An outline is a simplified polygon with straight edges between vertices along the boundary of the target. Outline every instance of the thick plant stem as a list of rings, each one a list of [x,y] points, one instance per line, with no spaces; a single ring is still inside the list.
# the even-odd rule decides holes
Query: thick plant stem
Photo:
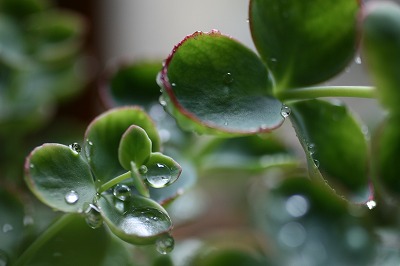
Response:
[[[40,248],[65,227],[75,216],[76,218],[76,214],[72,213],[70,214],[66,214],[59,218],[57,221],[50,225],[50,227],[32,243],[18,259],[14,265],[15,266],[21,266],[26,265],[29,261],[37,252]]]
[[[121,182],[131,177],[131,171],[129,171],[125,173],[119,176],[118,176],[107,182],[102,185],[101,186],[98,191],[98,193],[101,193],[111,188]]]
[[[375,88],[367,86],[321,86],[317,87],[313,87],[293,89],[282,91],[278,91],[275,96],[279,99],[283,101],[293,100],[308,99],[324,97],[346,97],[369,98],[375,98]]]

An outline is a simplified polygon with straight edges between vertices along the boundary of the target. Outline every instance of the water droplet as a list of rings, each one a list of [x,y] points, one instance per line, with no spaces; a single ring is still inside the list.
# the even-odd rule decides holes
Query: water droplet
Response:
[[[376,207],[377,203],[373,200],[369,200],[366,204],[367,207],[371,210]]]
[[[157,163],[153,165],[148,167],[148,171],[145,176],[148,182],[152,187],[157,188],[161,188],[168,184],[170,182],[171,178],[171,171],[165,164],[159,163]]]
[[[224,74],[223,79],[224,83],[227,85],[231,84],[234,80],[232,75],[229,71],[228,73]]]
[[[362,64],[362,60],[360,56],[357,56],[355,59],[355,63],[359,65]]]
[[[72,190],[67,193],[66,193],[65,197],[65,201],[69,204],[74,204],[79,200],[79,196],[78,196],[77,192],[76,192]]]
[[[283,105],[281,109],[281,114],[283,118],[287,118],[291,113],[291,110],[288,106],[284,105]]]
[[[309,204],[308,199],[301,195],[293,195],[286,200],[286,202],[285,206],[287,211],[291,216],[296,217],[300,217],[304,216],[307,212],[309,208]]]
[[[176,83],[171,83],[172,88],[173,87],[176,87]]]
[[[69,147],[75,154],[79,154],[81,151],[81,146],[77,143],[72,143],[74,144],[70,144]]]
[[[140,166],[139,171],[140,175],[141,173],[142,175],[147,173],[148,171],[148,169],[146,165],[141,165],[143,166]]]
[[[12,225],[10,224],[4,224],[2,228],[3,233],[7,233],[13,230],[14,229]]]
[[[313,161],[316,168],[319,168],[320,164],[320,162],[318,160],[314,159]]]
[[[113,195],[120,200],[124,201],[128,199],[131,195],[131,190],[127,185],[123,185],[119,184],[115,186],[113,191]]]
[[[118,226],[124,233],[129,234],[136,235],[140,237],[148,237],[158,235],[170,230],[171,225],[171,221],[168,216],[164,213],[156,209],[152,208],[144,207],[136,208],[130,211],[126,211],[123,219],[120,219]]]
[[[31,163],[30,166],[31,170],[32,169],[34,168],[34,164]]]
[[[315,154],[316,150],[316,145],[314,143],[310,143],[307,145],[307,149],[310,155],[311,155]]]
[[[159,253],[165,255],[171,252],[174,248],[174,246],[175,242],[173,237],[169,235],[164,235],[156,240],[156,248]]]
[[[101,215],[100,210],[97,206],[93,204],[89,204],[88,208],[85,211],[85,220],[88,225],[93,229],[96,229],[102,226],[103,222],[102,216]]]
[[[167,104],[167,103],[163,95],[162,94],[159,98],[159,103],[163,106],[165,107]]]

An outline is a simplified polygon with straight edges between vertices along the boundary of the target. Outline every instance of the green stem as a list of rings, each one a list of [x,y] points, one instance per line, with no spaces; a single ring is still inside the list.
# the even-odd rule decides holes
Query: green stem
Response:
[[[125,173],[120,175],[105,183],[99,188],[98,193],[101,193],[111,188],[121,182],[131,177],[131,172],[129,171]]]
[[[293,89],[282,91],[278,91],[275,96],[281,100],[290,100],[307,99],[325,97],[347,97],[370,98],[375,98],[375,88],[367,86],[319,86],[317,87],[313,87]]]
[[[71,214],[66,214],[59,218],[57,221],[50,225],[50,227],[33,242],[24,252],[18,259],[14,265],[15,266],[19,266],[28,265],[29,260],[31,260],[33,256],[37,253],[40,248],[51,239],[67,225],[76,215],[75,213],[69,213]]]

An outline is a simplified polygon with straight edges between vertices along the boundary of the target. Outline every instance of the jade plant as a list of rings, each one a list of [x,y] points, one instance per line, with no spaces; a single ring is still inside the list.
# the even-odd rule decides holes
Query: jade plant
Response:
[[[399,208],[395,206],[400,194],[396,167],[399,145],[397,90],[400,85],[400,6],[389,2],[365,3],[356,0],[314,1],[249,0],[249,24],[256,51],[251,50],[231,37],[216,30],[193,33],[176,45],[164,63],[124,64],[109,72],[101,84],[100,93],[110,110],[100,115],[89,124],[82,142],[68,145],[48,143],[34,149],[25,160],[25,180],[30,190],[42,203],[64,214],[33,241],[25,241],[26,248],[16,251],[10,248],[21,242],[24,227],[17,231],[0,216],[0,221],[6,241],[0,244],[0,262],[9,260],[19,265],[47,262],[51,265],[67,263],[81,265],[245,265],[388,265],[397,263],[400,256],[391,246],[393,234],[398,229],[398,218],[390,215]],[[186,210],[178,204],[184,188],[193,185],[195,172],[199,175],[199,187],[211,179],[213,183],[206,190],[216,189],[219,194],[230,193],[242,196],[231,205],[244,205],[239,217],[249,217],[250,229],[240,228],[227,237],[201,237],[197,240],[180,238],[175,255],[154,256],[153,252],[132,247],[155,244],[159,253],[166,254],[174,248],[174,239],[171,235],[173,215]],[[336,97],[377,98],[386,112],[383,123],[369,135],[367,128],[351,109]],[[324,83],[344,71],[353,60],[359,61],[360,55],[376,86],[331,86]],[[279,129],[289,119],[305,154],[306,168],[293,151],[280,141]],[[4,215],[29,224],[29,219],[23,218],[22,204],[0,188],[0,198],[10,200],[10,206],[0,203]],[[76,244],[81,253],[76,261],[71,246],[81,236],[85,241]],[[197,199],[190,191],[183,197],[191,197],[196,203],[207,202],[206,198]],[[92,246],[104,256],[93,256],[88,246]],[[125,242],[133,244],[128,251]],[[162,110],[162,106],[176,121]],[[216,182],[224,188],[215,187]]]
[[[161,253],[169,252],[173,248],[174,240],[168,235],[172,227],[172,222],[167,212],[160,204],[165,198],[158,202],[151,199],[150,187],[161,189],[175,182],[181,173],[181,166],[170,157],[160,153],[160,140],[154,124],[150,118],[142,109],[135,107],[127,107],[108,111],[95,119],[87,128],[82,148],[77,142],[68,146],[60,144],[45,144],[34,149],[27,158],[25,164],[25,175],[28,186],[38,199],[52,208],[67,213],[77,213],[84,216],[89,226],[95,228],[102,226],[104,220],[111,232],[124,241],[134,244],[152,244],[157,242],[157,246]]]

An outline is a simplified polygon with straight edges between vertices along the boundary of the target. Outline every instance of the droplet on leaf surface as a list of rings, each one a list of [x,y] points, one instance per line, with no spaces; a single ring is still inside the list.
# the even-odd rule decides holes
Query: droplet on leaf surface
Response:
[[[281,114],[283,118],[285,118],[289,117],[290,113],[291,115],[291,110],[288,106],[284,105],[283,105],[281,109]]]
[[[169,235],[165,235],[157,239],[156,244],[156,248],[159,253],[165,255],[171,252],[174,248],[175,242],[173,237]]]
[[[143,166],[140,166],[139,171],[140,175],[141,173],[142,175],[147,173],[148,169],[146,165],[142,165]]]
[[[65,200],[68,204],[72,204],[71,205],[76,203],[79,199],[78,193],[76,191],[72,190],[68,192],[67,192],[65,196]]]
[[[82,149],[80,145],[77,143],[72,143],[74,144],[70,144],[69,147],[74,153],[78,154],[80,153]]]
[[[172,174],[170,169],[164,164],[160,163],[157,163],[153,165],[148,167],[148,171],[146,174],[146,178],[148,182],[152,187],[157,188],[161,188],[168,184],[172,177],[171,174]]]
[[[234,80],[232,75],[229,71],[228,73],[224,74],[223,79],[224,83],[227,85],[231,84],[233,81]]]
[[[97,206],[93,204],[89,204],[88,208],[85,211],[85,220],[89,227],[90,227],[93,229],[99,228],[103,224],[103,220],[101,215],[100,210]]]
[[[376,203],[374,200],[369,200],[366,204],[367,207],[371,210],[376,207],[377,204]]]
[[[134,208],[131,212],[127,213],[125,217],[121,220],[119,226],[126,234],[130,234],[135,235],[142,237],[149,237],[154,236],[166,231],[170,228],[171,222],[169,218],[162,212],[156,209],[147,207],[142,207],[138,208]]]
[[[124,201],[128,199],[131,195],[131,190],[127,185],[123,185],[119,184],[115,186],[113,191],[113,195],[120,200]]]

